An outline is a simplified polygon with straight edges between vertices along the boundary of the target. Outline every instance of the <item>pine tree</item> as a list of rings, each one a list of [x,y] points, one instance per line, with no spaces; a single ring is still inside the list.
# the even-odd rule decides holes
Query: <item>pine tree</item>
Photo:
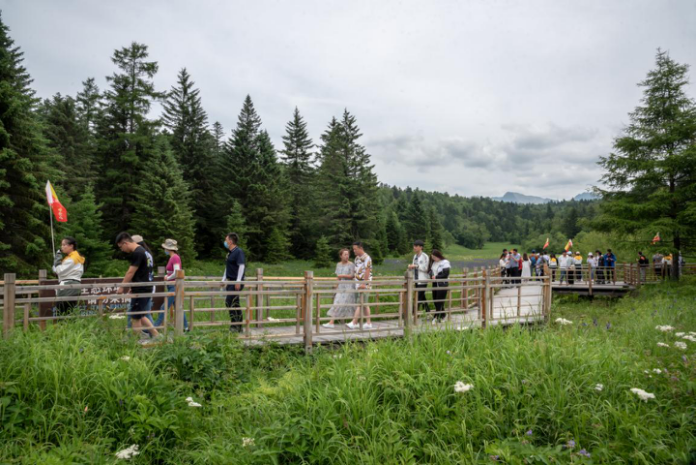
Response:
[[[291,258],[288,252],[289,246],[289,242],[284,233],[277,228],[273,228],[269,236],[265,245],[265,253],[264,260],[266,263],[273,264],[280,263]]]
[[[399,220],[396,212],[392,211],[387,215],[386,232],[388,248],[389,252],[396,254],[402,254],[403,245],[406,240],[404,229]]]
[[[563,221],[563,231],[568,238],[574,238],[580,231],[578,210],[575,206],[571,206],[568,210]]]
[[[112,248],[110,242],[105,240],[105,236],[101,221],[102,221],[101,206],[97,204],[92,185],[87,185],[83,188],[78,201],[69,201],[67,196],[64,205],[69,213],[69,222],[61,224],[57,232],[61,234],[74,237],[78,244],[79,252],[86,257],[85,272],[88,276],[98,276],[103,274],[109,265]]]
[[[430,208],[428,217],[430,233],[429,238],[430,251],[435,250],[443,251],[445,246],[443,239],[442,230],[442,226],[440,222],[439,217],[435,208]]]
[[[105,205],[103,209],[105,222],[111,229],[108,234],[129,228],[135,203],[133,186],[137,185],[149,152],[153,152],[154,124],[147,120],[147,115],[154,100],[163,98],[163,94],[156,92],[152,81],[159,67],[156,62],[147,61],[148,55],[147,46],[133,42],[130,46],[115,51],[112,60],[120,71],[106,78],[111,84],[104,97],[104,117],[99,120],[98,135],[98,158],[101,171],[97,192],[99,201]]]
[[[34,111],[37,103],[34,97],[34,91],[30,88],[31,78],[22,64],[23,54],[9,35],[9,30],[0,18],[0,268],[8,272],[29,273],[33,275],[38,267],[47,265],[53,253],[45,238],[51,237],[47,226],[49,212],[43,192],[44,185],[49,176],[58,181],[61,173],[49,167],[56,161],[47,147],[41,134],[41,125]]]
[[[95,134],[97,122],[102,117],[102,106],[101,95],[99,89],[95,82],[95,78],[89,78],[81,83],[84,85],[82,91],[78,92],[76,99],[78,116],[81,123],[91,136]]]
[[[172,238],[178,241],[180,253],[183,259],[190,261],[195,259],[194,242],[194,222],[191,208],[190,192],[175,158],[165,138],[160,137],[156,142],[153,152],[143,166],[140,174],[139,181],[134,190],[135,198],[137,207],[133,216],[131,232],[143,235],[151,244],[162,244],[166,238]]]
[[[290,220],[289,229],[289,235],[292,245],[292,252],[296,257],[307,258],[310,253],[310,247],[313,231],[311,219],[313,213],[311,200],[312,196],[312,178],[314,171],[311,162],[313,144],[307,130],[307,125],[296,107],[292,119],[286,126],[286,133],[283,137],[284,149],[280,152],[283,156],[283,160],[285,167],[285,174],[288,181],[289,209]]]
[[[696,249],[696,125],[696,103],[685,93],[688,82],[688,66],[676,63],[666,52],[658,51],[656,57],[656,66],[640,84],[644,91],[641,103],[630,115],[630,123],[624,131],[624,135],[616,139],[614,145],[615,152],[601,159],[600,164],[606,171],[603,180],[608,189],[600,191],[604,198],[601,215],[596,224],[602,230],[643,236],[647,245],[654,234],[659,231],[664,240],[671,242],[671,252],[676,258],[683,248]],[[673,277],[678,278],[679,273],[678,260],[673,260]]]
[[[332,256],[331,248],[327,239],[325,236],[321,236],[317,242],[315,247],[314,256],[314,263],[315,267],[320,268],[327,268],[331,267],[333,263]]]
[[[411,200],[406,210],[403,222],[409,242],[413,242],[415,240],[421,240],[425,242],[429,242],[430,236],[430,227],[427,214],[424,207],[423,207],[420,195],[416,192],[412,196]]]
[[[225,234],[231,233],[235,233],[238,235],[239,239],[238,245],[248,254],[249,252],[246,246],[246,235],[247,231],[246,222],[242,212],[242,207],[238,201],[234,200],[229,213],[226,217],[226,224],[227,230]]]
[[[190,187],[193,201],[192,205],[196,225],[197,251],[205,255],[209,254],[212,245],[217,243],[215,239],[224,233],[221,227],[224,220],[224,199],[222,195],[222,170],[219,161],[217,142],[207,130],[207,115],[202,106],[199,89],[194,88],[194,83],[184,67],[179,73],[177,85],[172,88],[164,103],[163,122],[171,133],[170,142],[173,151],[184,173],[184,179]]]

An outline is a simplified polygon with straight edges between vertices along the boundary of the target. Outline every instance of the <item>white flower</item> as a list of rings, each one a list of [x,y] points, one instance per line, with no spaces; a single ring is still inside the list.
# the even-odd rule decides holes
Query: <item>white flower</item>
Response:
[[[192,402],[194,401],[192,397],[187,397],[185,400],[188,402]]]
[[[188,406],[191,407],[202,407],[202,405],[194,401],[195,400],[191,397],[187,397],[185,400],[188,402]]]
[[[121,319],[125,319],[125,315],[121,314],[113,314],[109,316],[109,319],[116,320]]]
[[[687,348],[687,344],[683,342],[679,341],[678,341],[674,343],[674,347],[682,350],[686,350]]]
[[[255,442],[254,438],[244,437],[242,439],[242,445],[243,447],[247,447],[254,446]]]
[[[459,393],[463,393],[467,392],[473,388],[474,386],[471,384],[466,384],[460,381],[459,381],[455,384],[454,388],[455,392]]]
[[[115,454],[118,459],[127,460],[138,455],[139,455],[139,450],[138,452],[139,447],[136,443],[127,448],[118,452]]]
[[[601,391],[600,392],[604,389],[604,386],[605,385],[597,383],[599,384],[596,384],[595,388],[593,388],[597,391]]]
[[[276,322],[280,320],[277,319],[272,317],[268,317],[267,320],[270,322]]]
[[[131,358],[128,356],[124,356],[120,358],[120,360],[128,362]]]
[[[671,326],[667,325],[659,325],[654,329],[656,329],[663,332],[670,332],[674,330],[675,329]]]
[[[660,347],[665,347],[669,348],[670,347],[669,344],[663,343],[664,342],[659,342],[656,344]]]
[[[653,368],[652,372],[657,374],[661,374],[662,372],[662,370],[658,368],[654,369]]]
[[[696,336],[686,335],[682,337],[682,339],[687,340],[692,342],[696,342]]]
[[[685,335],[687,333],[683,332],[678,332],[674,334],[678,337],[681,337]]]
[[[573,322],[569,320],[562,318],[558,318],[554,321],[557,323],[563,325],[568,325],[573,324]]]
[[[646,402],[650,399],[655,399],[655,395],[638,388],[631,388],[630,391],[635,394],[642,400]]]

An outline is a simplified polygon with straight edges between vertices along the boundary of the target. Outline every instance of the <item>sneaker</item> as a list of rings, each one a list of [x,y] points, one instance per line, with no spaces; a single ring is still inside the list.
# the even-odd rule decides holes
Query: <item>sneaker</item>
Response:
[[[359,328],[359,324],[354,324],[351,322],[350,322],[345,325],[350,329],[357,329]]]
[[[372,324],[370,323],[366,323],[364,324],[363,325],[363,329],[368,330],[372,329]]]
[[[332,329],[336,326],[335,325],[330,323],[326,323],[321,325],[323,326],[321,327]]]
[[[431,323],[434,326],[436,326],[442,322],[438,319],[436,318],[432,320]]]

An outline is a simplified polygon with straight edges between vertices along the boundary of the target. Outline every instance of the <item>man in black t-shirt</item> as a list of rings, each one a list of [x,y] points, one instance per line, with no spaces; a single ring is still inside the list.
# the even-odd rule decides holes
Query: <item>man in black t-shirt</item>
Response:
[[[226,258],[225,269],[222,281],[232,281],[236,284],[230,284],[226,286],[226,291],[240,291],[244,288],[243,283],[245,275],[245,255],[242,249],[238,245],[239,239],[237,233],[230,233],[225,237],[224,245],[229,251]],[[238,324],[243,321],[243,315],[240,306],[240,297],[237,293],[231,295],[227,295],[225,303],[227,308],[230,308],[229,313],[231,322],[230,331],[242,332],[242,325]]]
[[[121,284],[134,283],[151,283],[153,265],[152,256],[146,252],[144,248],[136,243],[128,233],[122,232],[116,237],[116,243],[120,250],[129,255],[130,266]],[[136,286],[130,287],[129,292],[138,296],[131,299],[129,310],[129,315],[132,320],[132,328],[138,334],[145,329],[149,331],[152,337],[156,337],[160,334],[154,327],[150,319],[144,317],[150,302],[152,290],[152,285],[146,286]],[[125,293],[125,287],[120,287],[117,292],[119,295]]]

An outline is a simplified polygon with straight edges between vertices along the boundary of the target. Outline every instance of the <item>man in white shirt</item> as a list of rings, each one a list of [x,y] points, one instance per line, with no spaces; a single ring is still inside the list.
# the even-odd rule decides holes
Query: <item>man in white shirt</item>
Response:
[[[414,256],[412,262],[408,267],[409,270],[413,270],[416,288],[420,289],[417,294],[417,308],[423,305],[423,307],[427,313],[430,309],[426,298],[425,289],[427,288],[429,276],[428,274],[429,264],[429,258],[427,254],[423,253],[424,243],[422,240],[415,240],[413,246]]]
[[[564,279],[568,285],[569,284],[568,279],[568,272],[570,267],[573,262],[572,258],[568,256],[568,252],[564,251],[562,255],[559,259],[560,279],[560,284],[563,284]]]

